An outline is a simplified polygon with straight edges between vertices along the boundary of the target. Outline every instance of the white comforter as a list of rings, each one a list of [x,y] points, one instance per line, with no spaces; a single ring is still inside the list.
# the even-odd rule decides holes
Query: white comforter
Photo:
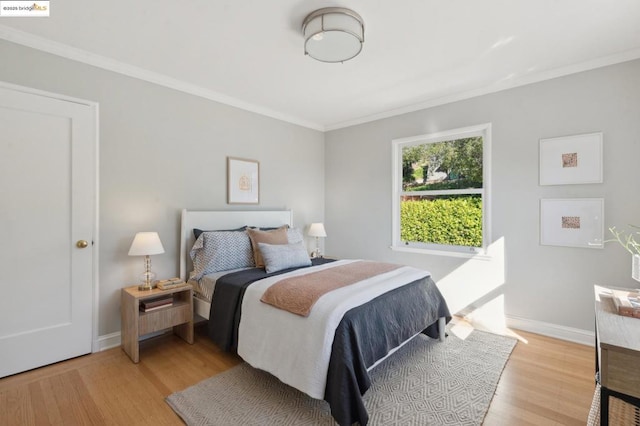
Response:
[[[252,284],[247,288],[242,305],[242,314],[239,326],[238,354],[252,366],[269,372],[285,383],[317,399],[323,399],[332,345],[336,328],[347,311],[391,290],[429,275],[427,271],[405,266],[394,270],[327,293],[317,301],[308,317],[302,317],[274,307],[260,301],[261,296],[267,288],[284,278],[301,275],[350,263],[356,260],[342,260],[261,280]]]

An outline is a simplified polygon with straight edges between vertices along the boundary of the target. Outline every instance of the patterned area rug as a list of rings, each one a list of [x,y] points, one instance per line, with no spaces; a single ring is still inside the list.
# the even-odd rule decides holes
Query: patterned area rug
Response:
[[[600,399],[600,385],[596,385],[595,391],[587,421],[587,426],[595,426],[600,425],[600,411],[599,407]]]
[[[371,425],[480,425],[488,409],[502,371],[516,343],[515,339],[474,330],[463,341],[451,333],[444,343],[419,335],[372,371],[372,385],[364,397]],[[280,382],[269,374],[244,363],[166,398],[167,402],[188,425],[335,425],[326,402],[314,399]]]

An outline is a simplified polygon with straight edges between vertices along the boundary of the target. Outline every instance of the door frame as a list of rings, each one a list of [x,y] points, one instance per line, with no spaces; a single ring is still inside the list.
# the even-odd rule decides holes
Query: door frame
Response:
[[[99,103],[97,102],[68,96],[10,83],[0,80],[0,88],[29,94],[42,96],[63,101],[71,102],[89,107],[91,109],[93,120],[93,132],[94,136],[93,141],[94,181],[94,203],[93,207],[94,211],[92,235],[92,242],[93,246],[92,261],[93,265],[92,272],[92,290],[93,294],[92,303],[92,331],[91,352],[94,353],[100,351],[99,337],[99,194]]]

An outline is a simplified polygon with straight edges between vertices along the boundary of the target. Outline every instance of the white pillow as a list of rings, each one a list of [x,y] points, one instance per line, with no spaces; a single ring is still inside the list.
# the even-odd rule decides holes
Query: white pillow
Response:
[[[274,245],[259,242],[258,246],[264,260],[266,272],[271,273],[279,271],[288,268],[310,266],[311,262],[303,242],[299,242],[290,244],[284,244]]]

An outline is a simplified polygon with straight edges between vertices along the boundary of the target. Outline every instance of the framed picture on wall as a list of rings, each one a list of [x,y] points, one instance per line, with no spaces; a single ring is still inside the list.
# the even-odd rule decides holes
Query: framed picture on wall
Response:
[[[259,204],[259,162],[257,161],[232,157],[227,157],[227,179],[228,183],[227,200],[227,204]]]
[[[583,199],[541,199],[540,204],[540,244],[545,245],[564,246],[568,247],[603,248],[604,229],[603,225],[604,205],[604,198],[585,198]]]
[[[540,185],[585,184],[603,182],[603,135],[602,132],[545,139],[540,140],[539,181]]]

